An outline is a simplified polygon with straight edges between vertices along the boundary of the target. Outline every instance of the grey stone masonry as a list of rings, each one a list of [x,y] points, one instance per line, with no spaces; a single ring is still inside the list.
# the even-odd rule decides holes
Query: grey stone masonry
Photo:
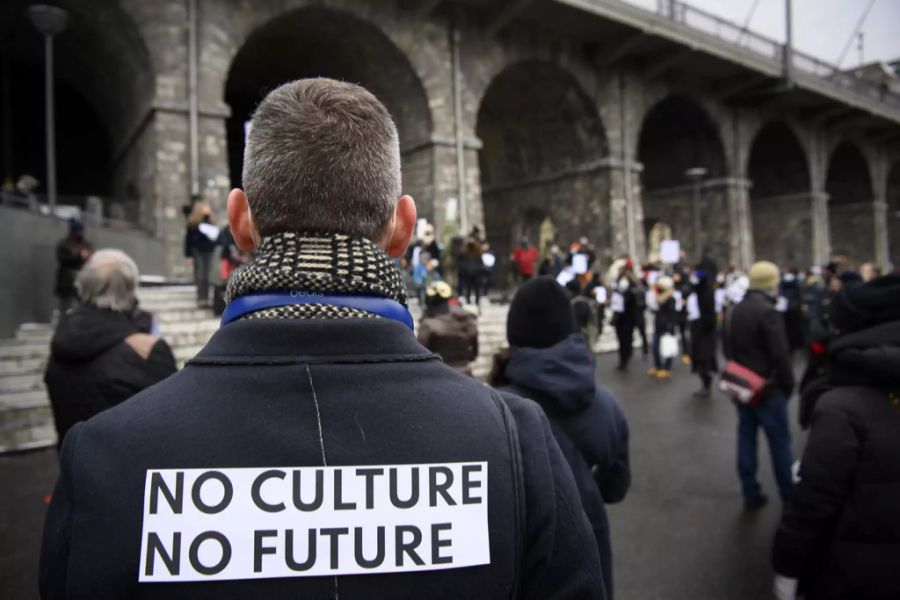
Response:
[[[134,204],[129,210],[167,242],[167,275],[181,279],[190,276],[182,255],[183,221],[180,211],[195,187],[211,200],[220,225],[229,188],[241,179],[235,170],[243,150],[233,146],[249,110],[272,85],[298,77],[321,75],[361,82],[383,99],[400,129],[405,190],[417,199],[420,215],[434,222],[442,236],[455,232],[463,209],[467,224],[485,224],[489,240],[505,249],[520,232],[549,216],[562,245],[587,234],[605,259],[628,253],[642,259],[648,255],[646,233],[655,222],[668,222],[689,250],[697,246],[690,230],[690,198],[684,194],[684,165],[707,167],[701,232],[706,248],[720,260],[746,265],[757,256],[771,256],[780,262],[821,263],[837,251],[886,264],[897,236],[883,192],[859,200],[866,208],[839,208],[823,196],[834,149],[846,139],[858,147],[869,168],[840,171],[839,187],[865,184],[878,193],[900,153],[874,127],[853,131],[832,104],[787,114],[784,93],[766,102],[735,102],[752,81],[723,83],[701,69],[679,69],[680,61],[693,61],[698,52],[665,62],[629,59],[630,53],[652,52],[651,36],[618,52],[606,41],[540,18],[560,11],[560,2],[535,3],[498,29],[491,28],[491,3],[340,0],[198,0],[197,75],[198,136],[191,138],[190,113],[188,2],[181,0],[116,0],[97,19],[127,22],[129,36],[109,33],[109,48],[132,44],[116,68],[117,83],[126,62],[135,73],[135,88],[118,96],[129,106],[109,109],[116,129],[114,190]],[[763,198],[751,199],[747,163],[759,131],[768,123],[784,121],[796,138],[810,183],[795,189],[779,189],[773,176]],[[695,139],[681,138],[645,149],[664,168],[640,159],[640,139],[665,140],[687,116],[696,121]],[[647,116],[671,97],[691,114],[668,113],[658,132],[648,132]],[[758,173],[776,170],[777,157],[759,154]],[[566,9],[588,20],[605,18],[586,6]],[[241,92],[247,105],[233,106],[226,97]],[[191,173],[191,152],[196,146],[198,171]],[[454,61],[453,38],[459,35],[459,62]],[[464,151],[458,157],[457,135]]]

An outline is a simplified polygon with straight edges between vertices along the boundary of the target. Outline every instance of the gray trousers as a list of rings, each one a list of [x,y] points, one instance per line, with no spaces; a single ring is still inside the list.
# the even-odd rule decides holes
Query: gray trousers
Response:
[[[193,258],[194,281],[197,288],[197,293],[198,303],[202,305],[209,304],[209,292],[213,252],[204,252],[195,248],[192,252]]]

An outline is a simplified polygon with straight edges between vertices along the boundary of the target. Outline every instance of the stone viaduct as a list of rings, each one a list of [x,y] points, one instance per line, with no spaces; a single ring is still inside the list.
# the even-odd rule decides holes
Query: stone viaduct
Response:
[[[587,235],[606,258],[627,253],[644,259],[656,251],[649,242],[669,230],[693,260],[702,252],[745,266],[758,257],[801,267],[842,254],[856,261],[900,264],[900,96],[676,2],[665,1],[655,13],[615,0],[161,0],[59,1],[71,14],[70,28],[56,41],[61,121],[71,112],[73,142],[60,150],[61,192],[81,186],[118,199],[126,215],[167,242],[169,276],[183,276],[181,207],[193,193],[208,194],[224,218],[224,199],[231,186],[240,185],[244,124],[265,92],[281,82],[306,76],[326,76],[362,83],[382,99],[395,118],[401,137],[405,191],[416,197],[420,213],[445,233],[483,222],[493,245],[505,252],[523,232],[535,237],[549,216],[562,243]],[[7,15],[16,33],[6,36],[4,50],[12,65],[12,124],[41,101],[41,42],[21,16],[26,0],[11,0]],[[704,168],[704,177],[689,181],[687,169]]]

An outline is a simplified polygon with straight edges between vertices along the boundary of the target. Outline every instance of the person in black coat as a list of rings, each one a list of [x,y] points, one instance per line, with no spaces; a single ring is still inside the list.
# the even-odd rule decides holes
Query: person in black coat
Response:
[[[780,274],[777,266],[763,260],[752,265],[748,274],[750,288],[743,299],[726,317],[724,333],[724,347],[726,357],[753,371],[769,382],[757,405],[736,403],[738,414],[738,467],[746,509],[753,510],[761,508],[767,501],[756,478],[757,464],[757,430],[762,427],[768,441],[779,492],[783,501],[789,500],[793,487],[791,469],[793,460],[787,406],[795,384],[792,363],[783,320],[775,306]]]
[[[176,371],[174,356],[165,341],[152,334],[152,315],[138,309],[134,293],[137,280],[137,268],[128,256],[117,250],[101,250],[94,254],[79,274],[77,284],[83,304],[63,318],[53,336],[50,356],[44,377],[51,403],[58,435],[58,449],[72,426],[122,402],[136,393],[164,379]]]
[[[687,300],[686,307],[687,318],[690,325],[691,353],[691,369],[701,379],[701,389],[693,394],[698,398],[708,398],[711,394],[712,375],[718,371],[717,350],[717,316],[715,297],[715,285],[717,270],[715,263],[709,259],[704,259],[698,266],[696,273],[696,282]]]
[[[65,315],[68,310],[76,306],[78,298],[75,282],[78,273],[90,256],[93,250],[91,244],[84,236],[84,225],[78,220],[73,218],[68,221],[69,230],[67,236],[57,243],[55,251],[57,264],[55,291],[59,304],[60,316]]]
[[[256,257],[230,277],[222,328],[179,373],[68,431],[60,455],[60,474],[46,518],[41,555],[40,586],[42,598],[280,599],[285,598],[605,598],[600,559],[571,474],[543,412],[534,402],[498,392],[452,369],[416,341],[397,259],[404,255],[416,222],[415,202],[400,191],[399,137],[386,107],[359,85],[315,77],[286,83],[269,93],[255,111],[245,153],[244,190],[233,189],[228,200],[229,223],[238,246]]]
[[[510,349],[492,375],[492,383],[510,392],[535,400],[548,416],[553,433],[574,474],[581,498],[581,503],[591,523],[602,561],[607,597],[613,598],[612,555],[609,526],[605,505],[620,502],[629,490],[631,479],[628,448],[629,432],[627,422],[611,391],[595,382],[593,361],[587,350],[565,290],[551,278],[542,276],[525,283],[515,295],[508,314],[507,333]]]
[[[678,317],[674,295],[674,283],[671,277],[663,276],[656,282],[654,316],[654,331],[652,341],[652,349],[654,365],[646,374],[662,379],[667,379],[671,377],[673,357],[661,358],[661,343],[663,335],[674,335]]]
[[[792,591],[791,580],[799,579],[801,590],[809,600],[857,599],[884,600],[900,598],[900,578],[896,572],[900,559],[900,381],[900,275],[892,274],[868,282],[846,284],[831,302],[830,322],[838,334],[828,345],[825,374],[807,387],[803,395],[816,397],[810,433],[800,466],[800,481],[783,516],[774,543],[773,564],[786,598]]]
[[[644,306],[643,291],[633,271],[633,262],[627,258],[612,286],[611,295],[611,307],[613,312],[612,323],[616,332],[618,343],[618,354],[619,358],[617,370],[626,371],[633,352],[633,336],[638,318],[638,312],[644,309],[639,306]]]

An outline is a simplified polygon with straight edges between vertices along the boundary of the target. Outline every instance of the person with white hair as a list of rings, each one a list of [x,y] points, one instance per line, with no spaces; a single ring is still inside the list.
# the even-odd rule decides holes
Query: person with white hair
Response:
[[[122,402],[134,394],[176,372],[175,358],[166,342],[150,333],[152,329],[152,314],[139,310],[135,292],[139,275],[137,266],[129,256],[120,250],[105,249],[95,252],[78,274],[75,283],[81,304],[64,316],[53,337],[50,357],[44,378],[50,398],[60,446],[67,432],[74,424]]]

